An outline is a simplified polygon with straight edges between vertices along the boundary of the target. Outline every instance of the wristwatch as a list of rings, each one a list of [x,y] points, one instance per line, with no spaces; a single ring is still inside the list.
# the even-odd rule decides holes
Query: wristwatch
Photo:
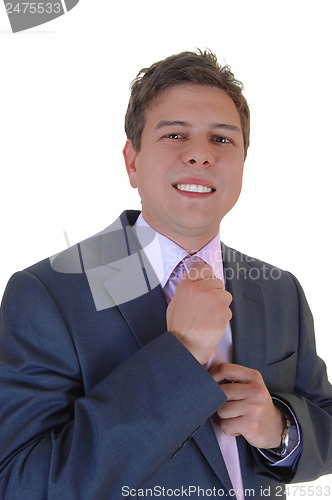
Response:
[[[284,457],[287,453],[289,445],[290,440],[290,436],[291,424],[290,420],[285,417],[285,428],[282,434],[281,439],[282,439],[281,444],[279,448],[269,449],[269,451],[276,455],[280,457]]]

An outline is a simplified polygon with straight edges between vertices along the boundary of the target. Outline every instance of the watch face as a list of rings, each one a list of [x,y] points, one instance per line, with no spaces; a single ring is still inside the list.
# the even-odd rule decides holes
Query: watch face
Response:
[[[289,446],[290,438],[290,434],[291,424],[289,420],[287,418],[286,421],[286,426],[284,431],[282,435],[282,443],[281,448],[282,446],[281,454],[279,455],[283,456],[287,453]]]

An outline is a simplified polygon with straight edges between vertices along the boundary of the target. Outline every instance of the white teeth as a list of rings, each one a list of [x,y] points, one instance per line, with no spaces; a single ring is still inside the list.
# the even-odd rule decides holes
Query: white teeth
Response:
[[[176,187],[178,190],[183,191],[192,192],[207,193],[212,192],[212,188],[208,188],[208,187],[202,185],[190,184],[177,184]]]

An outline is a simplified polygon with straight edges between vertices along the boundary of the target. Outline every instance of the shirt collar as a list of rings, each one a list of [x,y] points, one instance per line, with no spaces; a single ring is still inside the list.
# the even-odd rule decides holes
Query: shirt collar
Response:
[[[166,284],[173,270],[188,254],[184,249],[160,233],[155,232],[155,236],[151,243],[143,247],[143,250],[154,270],[162,287]],[[214,238],[194,255],[199,257],[212,267],[215,277],[224,281],[223,267],[220,240],[219,230]],[[140,242],[142,242],[142,238],[140,238],[140,227],[150,227],[141,214],[140,214],[134,226],[134,230]]]

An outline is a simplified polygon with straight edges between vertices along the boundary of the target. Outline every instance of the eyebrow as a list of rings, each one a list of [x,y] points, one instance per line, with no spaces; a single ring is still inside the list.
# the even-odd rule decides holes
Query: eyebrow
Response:
[[[159,129],[171,126],[177,126],[190,127],[190,124],[187,122],[182,121],[178,120],[174,120],[168,121],[169,120],[165,120],[158,122],[156,126],[156,130],[160,130]]]
[[[192,128],[192,125],[188,122],[183,121],[179,120],[163,120],[159,122],[158,122],[156,126],[156,130],[158,130],[166,127],[175,126],[181,126],[189,128]],[[212,123],[210,128],[215,128],[225,130],[229,130],[239,132],[241,132],[241,130],[238,126],[230,124],[218,123]]]

